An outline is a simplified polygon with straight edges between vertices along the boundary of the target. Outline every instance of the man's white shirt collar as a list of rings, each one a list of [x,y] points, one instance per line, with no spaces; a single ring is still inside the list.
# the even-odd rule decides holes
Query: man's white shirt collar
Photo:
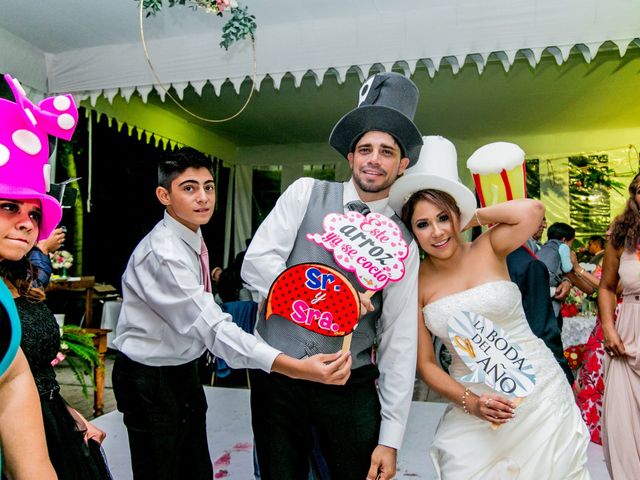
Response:
[[[364,202],[372,212],[381,213],[389,217],[393,216],[395,212],[393,210],[388,204],[388,197],[379,200],[368,202]],[[358,200],[362,201],[357,192],[352,179],[343,183],[343,206],[346,207],[347,203]]]
[[[174,218],[165,210],[164,215],[164,219],[165,225],[194,250],[198,254],[200,254],[202,249],[202,237],[200,228],[195,232],[182,224]]]

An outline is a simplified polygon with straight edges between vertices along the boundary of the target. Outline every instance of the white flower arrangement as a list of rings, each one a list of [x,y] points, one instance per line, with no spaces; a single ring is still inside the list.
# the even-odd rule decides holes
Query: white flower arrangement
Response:
[[[72,267],[74,258],[72,254],[65,250],[59,250],[50,254],[49,253],[53,269],[69,269]]]

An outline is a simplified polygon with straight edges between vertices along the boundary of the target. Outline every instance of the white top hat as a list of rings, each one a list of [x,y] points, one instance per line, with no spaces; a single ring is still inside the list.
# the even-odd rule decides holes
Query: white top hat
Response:
[[[419,158],[416,164],[405,171],[404,175],[397,179],[391,188],[389,196],[389,204],[399,216],[403,206],[412,194],[420,190],[429,189],[444,191],[454,198],[461,212],[459,225],[462,229],[471,219],[476,208],[476,201],[475,196],[471,190],[460,182],[458,175],[457,156],[455,146],[446,138],[439,136],[425,136]]]

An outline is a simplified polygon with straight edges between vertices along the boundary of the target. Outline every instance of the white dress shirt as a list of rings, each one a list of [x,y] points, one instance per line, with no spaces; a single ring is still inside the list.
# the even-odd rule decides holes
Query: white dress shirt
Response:
[[[377,363],[380,371],[379,388],[382,421],[379,438],[379,444],[399,449],[402,443],[414,387],[417,350],[417,296],[419,256],[416,244],[412,239],[409,249],[409,254],[405,261],[405,276],[398,282],[390,282],[383,291],[383,304],[381,316],[381,329],[378,333]],[[276,278],[286,267],[286,261],[294,245],[298,230],[306,212],[314,182],[312,178],[301,178],[292,184],[280,197],[274,208],[256,232],[245,255],[241,273],[244,280],[265,297]],[[372,212],[378,212],[391,217],[394,213],[385,199],[367,203]],[[352,182],[344,182],[343,204],[360,199]]]
[[[123,302],[114,340],[116,348],[133,360],[149,366],[166,366],[183,364],[198,358],[207,347],[213,354],[222,358],[233,368],[258,368],[269,372],[276,357],[280,352],[238,327],[228,314],[224,313],[214,301],[212,294],[204,290],[202,272],[199,256],[202,241],[200,231],[194,232],[177,221],[165,211],[164,217],[138,245],[131,256],[122,278]]]

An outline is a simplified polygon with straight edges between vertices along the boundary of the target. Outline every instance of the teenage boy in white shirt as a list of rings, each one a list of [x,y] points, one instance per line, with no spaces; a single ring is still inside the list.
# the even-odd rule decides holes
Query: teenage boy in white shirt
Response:
[[[210,480],[213,476],[207,441],[205,416],[207,405],[197,372],[197,361],[206,348],[235,368],[255,368],[322,383],[342,385],[350,375],[351,359],[348,353],[318,355],[300,360],[289,357],[239,328],[216,304],[210,290],[208,259],[202,261],[203,243],[200,227],[209,221],[214,211],[215,191],[211,160],[192,149],[182,149],[160,163],[158,173],[157,199],[166,207],[164,217],[138,245],[131,256],[122,279],[123,303],[114,341],[119,351],[113,369],[113,387],[119,409],[123,414],[128,433],[134,479],[177,480],[185,478]]]

